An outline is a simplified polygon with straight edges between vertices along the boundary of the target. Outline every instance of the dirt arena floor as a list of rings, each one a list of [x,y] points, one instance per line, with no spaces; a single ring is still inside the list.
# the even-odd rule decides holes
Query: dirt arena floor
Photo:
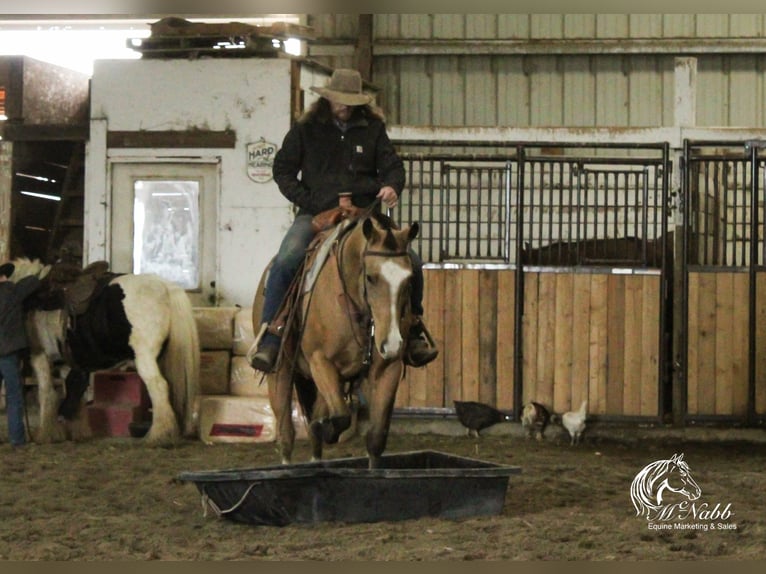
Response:
[[[205,512],[195,485],[177,480],[179,472],[269,466],[278,462],[273,444],[207,445],[190,439],[173,448],[147,448],[137,439],[96,439],[12,449],[7,443],[5,414],[0,412],[0,559],[25,561],[154,560],[362,560],[366,561],[495,560],[736,560],[766,559],[766,441],[698,441],[676,436],[648,438],[601,429],[586,436],[584,444],[571,448],[556,426],[549,429],[545,442],[524,439],[517,424],[503,423],[478,440],[453,432],[449,434],[395,432],[390,438],[387,453],[430,449],[522,468],[522,473],[510,478],[502,515],[452,520],[429,518],[392,522],[352,524],[332,523],[280,527],[246,526]],[[687,518],[690,528],[658,530],[636,515],[629,490],[636,474],[653,461],[668,458],[682,452],[702,493],[697,508],[710,510],[705,517]],[[359,437],[326,449],[326,457],[364,456],[363,440]],[[295,460],[308,460],[307,444],[299,442]]]

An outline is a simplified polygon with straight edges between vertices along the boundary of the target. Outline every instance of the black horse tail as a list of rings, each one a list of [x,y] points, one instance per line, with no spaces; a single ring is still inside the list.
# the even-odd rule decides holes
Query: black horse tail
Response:
[[[306,378],[295,372],[294,377],[294,386],[296,390],[297,399],[304,417],[307,422],[311,421],[318,394],[318,389],[311,379]]]

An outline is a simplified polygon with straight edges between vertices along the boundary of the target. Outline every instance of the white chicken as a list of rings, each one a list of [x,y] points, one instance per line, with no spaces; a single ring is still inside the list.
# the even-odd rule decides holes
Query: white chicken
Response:
[[[586,427],[587,409],[588,401],[584,399],[578,411],[570,411],[563,414],[561,418],[561,422],[565,429],[566,428],[569,433],[571,438],[570,445],[578,444],[581,436]]]

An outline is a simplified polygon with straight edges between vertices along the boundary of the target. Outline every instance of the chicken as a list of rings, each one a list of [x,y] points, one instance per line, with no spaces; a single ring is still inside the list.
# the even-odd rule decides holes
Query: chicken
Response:
[[[547,408],[539,403],[533,401],[526,404],[523,409],[521,419],[523,428],[527,431],[527,438],[531,438],[532,434],[536,432],[536,436],[537,440],[542,440],[544,432],[550,421],[551,417]]]
[[[564,427],[569,433],[571,438],[570,445],[578,444],[583,431],[585,430],[586,425],[587,409],[588,401],[584,399],[578,411],[570,411],[563,414],[561,418],[561,422]]]
[[[453,401],[457,416],[462,425],[468,429],[467,434],[479,437],[482,430],[503,421],[511,420],[511,416],[506,414],[491,406],[482,403],[470,401]]]

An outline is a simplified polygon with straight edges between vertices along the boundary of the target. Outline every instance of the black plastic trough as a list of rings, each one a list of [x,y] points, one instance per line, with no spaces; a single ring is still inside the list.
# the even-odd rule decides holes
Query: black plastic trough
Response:
[[[383,456],[381,468],[369,470],[367,457],[356,457],[260,468],[183,472],[178,475],[179,480],[194,483],[208,506],[221,516],[246,524],[284,526],[292,523],[397,521],[428,516],[452,519],[501,513],[510,475],[520,473],[521,469],[435,451],[413,451]]]

